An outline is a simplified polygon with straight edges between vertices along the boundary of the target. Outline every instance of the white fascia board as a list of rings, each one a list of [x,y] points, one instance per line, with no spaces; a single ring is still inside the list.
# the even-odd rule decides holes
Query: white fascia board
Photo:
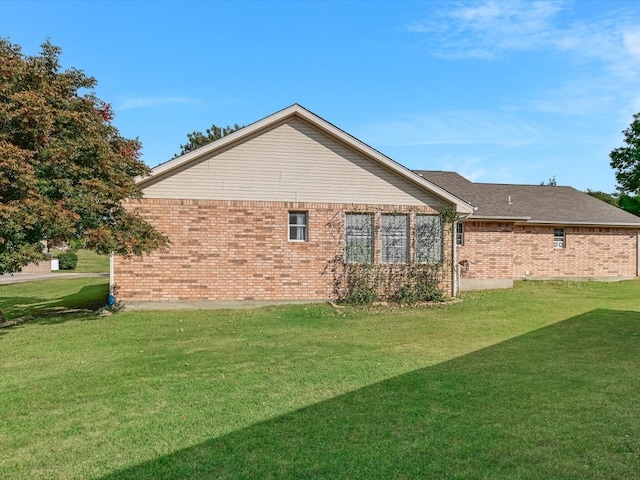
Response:
[[[494,216],[484,215],[474,215],[472,220],[485,221],[513,221],[518,224],[544,225],[549,226],[553,225],[576,226],[610,227],[627,227],[640,229],[640,220],[638,223],[620,222],[579,222],[568,220],[531,220],[531,217]]]
[[[608,227],[622,227],[635,228],[640,229],[640,222],[635,223],[627,222],[579,222],[567,220],[568,221],[557,220],[553,221],[535,220],[533,221],[527,221],[526,223],[530,224],[541,225],[561,225],[565,226]]]
[[[516,217],[514,216],[507,216],[485,215],[474,215],[472,220],[491,221],[506,221],[523,222],[527,222],[532,218],[529,216]]]

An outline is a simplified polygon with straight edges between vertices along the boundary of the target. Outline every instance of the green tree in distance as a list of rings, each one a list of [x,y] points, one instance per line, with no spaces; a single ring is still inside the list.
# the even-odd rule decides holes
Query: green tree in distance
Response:
[[[638,196],[634,196],[617,193],[609,193],[587,189],[586,193],[600,200],[622,209],[630,213],[640,216],[640,199]]]
[[[633,115],[633,121],[628,128],[623,131],[625,146],[614,149],[610,154],[610,165],[615,171],[615,175],[620,193],[618,200],[618,206],[631,213],[640,215],[640,112]]]
[[[135,176],[149,174],[149,169],[139,158],[140,144],[138,140],[123,138],[111,123],[114,115],[110,105],[97,98],[92,90],[98,81],[73,68],[62,70],[59,60],[61,49],[47,41],[42,45],[40,55],[28,56],[23,54],[20,46],[0,38],[0,273],[15,272],[27,264],[42,259],[42,240],[55,244],[66,242],[84,246],[104,255],[113,252],[126,256],[137,255],[165,246],[168,239],[140,217],[123,207],[123,200],[141,198],[141,193],[135,183]]]
[[[187,134],[188,142],[184,145],[180,146],[181,150],[180,153],[174,155],[174,158],[185,154],[196,149],[206,145],[214,141],[222,138],[244,127],[234,124],[233,126],[219,127],[214,124],[204,132],[195,132]]]
[[[555,174],[554,176],[549,179],[548,183],[546,183],[543,181],[539,184],[542,186],[557,186],[557,182]]]
[[[626,146],[614,149],[610,154],[611,166],[616,171],[615,176],[618,183],[618,188],[621,192],[629,194],[640,194],[640,112],[633,116],[634,119],[630,126],[622,132],[625,138],[624,141]]]
[[[619,200],[619,207],[626,211],[634,214],[640,216],[640,196],[636,195],[634,196],[623,194],[621,194]]]
[[[600,191],[596,191],[589,189],[585,192],[589,195],[614,206],[619,207],[619,194],[612,194]]]

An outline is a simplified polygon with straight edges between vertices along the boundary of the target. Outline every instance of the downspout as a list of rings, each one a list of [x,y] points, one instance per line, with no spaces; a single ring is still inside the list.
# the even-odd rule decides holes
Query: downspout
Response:
[[[115,304],[114,285],[114,253],[112,252],[109,257],[109,293],[107,301],[107,306],[112,306]]]
[[[453,293],[453,297],[457,297],[459,292],[459,271],[457,259],[457,252],[456,237],[457,227],[458,221],[457,220],[452,223],[452,275]]]
[[[637,233],[637,263],[636,276],[640,276],[640,229]]]
[[[453,262],[453,275],[454,297],[457,297],[460,291],[460,269],[458,264],[457,255],[457,242],[456,238],[457,234],[457,226],[460,221],[468,219],[472,215],[468,214],[469,215],[462,215],[458,216],[457,220],[453,222],[452,227],[453,228],[452,235],[452,244],[453,252],[452,256]],[[474,206],[474,210],[476,209]]]

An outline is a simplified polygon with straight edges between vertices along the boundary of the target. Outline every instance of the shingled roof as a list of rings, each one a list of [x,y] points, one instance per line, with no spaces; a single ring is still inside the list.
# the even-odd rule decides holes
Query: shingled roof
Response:
[[[471,204],[476,209],[472,218],[481,219],[510,220],[517,222],[547,224],[580,225],[623,226],[640,228],[640,217],[636,216],[571,187],[563,186],[499,184],[487,183],[473,183],[455,172],[435,171],[415,171],[421,176],[459,198]]]

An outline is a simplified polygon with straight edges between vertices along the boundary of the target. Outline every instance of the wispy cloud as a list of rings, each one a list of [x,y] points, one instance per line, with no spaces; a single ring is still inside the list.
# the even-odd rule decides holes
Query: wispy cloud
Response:
[[[528,145],[550,134],[545,127],[522,119],[514,115],[480,111],[449,111],[431,115],[408,115],[398,119],[373,123],[365,126],[357,132],[357,136],[366,140],[377,146],[457,145],[493,145],[505,148]]]
[[[473,4],[465,3],[450,9],[438,11],[428,20],[413,22],[406,27],[407,31],[416,33],[427,34],[429,46],[436,55],[451,58],[469,57],[486,58],[493,58],[504,52],[530,50],[552,42],[551,38],[555,31],[554,18],[563,8],[562,2],[552,1],[524,2],[516,1],[504,2],[490,0]]]
[[[174,104],[191,104],[198,103],[197,99],[186,97],[141,97],[139,98],[133,98],[124,100],[118,107],[118,110],[124,110],[144,108],[151,108]]]
[[[554,50],[569,53],[577,60],[596,60],[616,65],[623,61],[630,62],[636,67],[640,67],[640,20],[636,10],[612,10],[588,21],[578,19],[567,22],[565,12],[575,14],[582,4],[558,0],[523,1],[515,0],[509,1],[485,0],[480,2],[456,4],[451,8],[441,9],[428,19],[411,23],[405,27],[406,31],[424,35],[424,43],[434,55],[455,59],[468,57],[491,59],[510,52]]]
[[[636,57],[640,59],[640,26],[634,26],[636,27],[631,27],[623,33],[624,46],[627,51],[631,56]]]
[[[557,87],[547,90],[541,95],[536,98],[521,98],[513,110],[533,110],[545,113],[571,115],[605,115],[614,110],[619,99],[616,92],[612,91],[610,78],[596,78],[589,76],[573,79],[569,78]]]
[[[544,165],[534,162],[521,162],[513,161],[496,164],[491,157],[491,155],[450,155],[439,157],[433,162],[441,170],[457,172],[464,177],[474,182],[507,183],[523,183],[521,179],[523,172],[528,177],[533,177]],[[492,168],[487,168],[487,164],[492,164]],[[545,178],[540,178],[541,182]]]
[[[598,113],[615,105],[636,103],[637,85],[640,78],[640,10],[631,3],[605,4],[601,11],[589,17],[580,16],[580,10],[593,8],[593,4],[560,0],[520,1],[482,0],[484,1],[449,4],[432,15],[429,19],[409,24],[405,29],[417,35],[420,43],[434,56],[456,60],[468,58],[495,60],[514,54],[536,51],[555,56],[565,64],[564,79],[554,88],[547,91],[537,99],[522,99],[521,105],[511,105],[517,108],[528,108],[551,113],[581,114]]]

